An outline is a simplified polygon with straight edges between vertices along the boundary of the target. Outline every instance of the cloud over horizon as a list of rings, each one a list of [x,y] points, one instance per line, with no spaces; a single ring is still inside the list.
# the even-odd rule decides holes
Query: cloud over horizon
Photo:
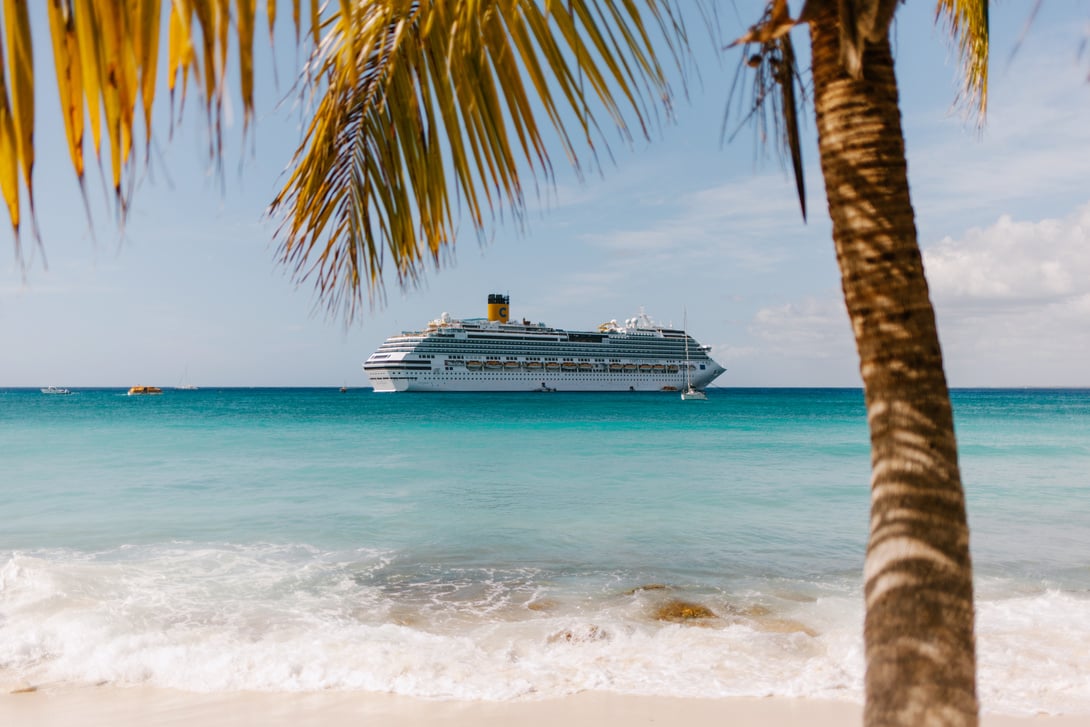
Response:
[[[1090,386],[1090,373],[1082,363],[1090,346],[1090,200],[1065,217],[1028,221],[1003,215],[986,228],[971,228],[957,237],[948,236],[923,251],[925,269],[939,326],[948,380],[951,386]],[[749,325],[753,343],[740,358],[784,361],[783,370],[822,373],[830,385],[853,385],[843,380],[845,369],[856,367],[855,353],[839,291],[829,291],[825,296],[809,296],[757,310]]]
[[[1090,384],[1090,374],[1082,364],[1090,347],[1090,202],[1084,203],[1066,217],[1023,222],[1004,215],[987,228],[971,228],[959,238],[947,237],[924,251],[924,261],[946,354],[948,377],[965,385],[1003,385],[1085,386]]]

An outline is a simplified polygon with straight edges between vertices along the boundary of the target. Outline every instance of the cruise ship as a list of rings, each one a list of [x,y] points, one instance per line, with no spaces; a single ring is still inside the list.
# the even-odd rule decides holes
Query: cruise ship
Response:
[[[726,370],[709,356],[710,347],[699,344],[684,331],[654,324],[644,313],[621,324],[613,319],[592,331],[571,331],[509,317],[509,295],[489,294],[487,318],[454,319],[445,312],[423,330],[391,336],[362,364],[375,392],[662,391],[680,391],[689,387],[701,390]]]

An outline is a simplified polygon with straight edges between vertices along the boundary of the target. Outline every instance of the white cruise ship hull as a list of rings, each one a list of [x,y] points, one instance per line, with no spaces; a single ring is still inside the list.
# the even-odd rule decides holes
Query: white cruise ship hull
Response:
[[[489,319],[453,320],[446,313],[421,331],[410,331],[388,338],[362,365],[376,392],[501,392],[558,391],[621,392],[682,391],[690,387],[702,389],[726,370],[708,356],[708,347],[702,346],[681,330],[654,325],[644,314],[619,326],[614,320],[593,331],[569,331],[526,321],[508,322],[506,296],[495,294],[489,297]]]
[[[507,370],[476,372],[417,371],[367,371],[375,392],[507,392],[552,391],[614,392],[631,391],[683,391],[687,385],[684,373],[670,374],[611,373],[607,371],[573,372],[548,372],[524,370],[511,371]],[[693,387],[702,388],[723,370],[692,376]]]

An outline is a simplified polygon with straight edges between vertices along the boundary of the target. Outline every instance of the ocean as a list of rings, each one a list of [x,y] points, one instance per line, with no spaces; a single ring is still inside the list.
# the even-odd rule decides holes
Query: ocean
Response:
[[[676,394],[379,394],[332,388],[166,390],[162,396],[127,396],[119,389],[86,389],[63,397],[7,388],[0,395],[0,688],[103,683],[199,691],[375,691],[431,699],[484,700],[536,699],[588,690],[682,697],[777,696],[863,701],[861,577],[869,511],[869,447],[862,393],[854,389],[710,389],[707,402],[681,402]],[[984,711],[1007,714],[1090,713],[1090,390],[958,390],[953,396],[976,579],[979,689]],[[663,620],[663,607],[679,602],[709,610],[707,619]]]

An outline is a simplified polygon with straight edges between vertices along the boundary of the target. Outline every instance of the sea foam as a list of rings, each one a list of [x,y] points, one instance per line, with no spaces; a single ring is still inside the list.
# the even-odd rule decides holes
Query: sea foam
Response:
[[[360,552],[345,560],[310,548],[205,546],[150,549],[142,555],[128,551],[93,557],[60,551],[9,555],[0,571],[0,682],[5,688],[54,683],[144,685],[196,691],[369,690],[436,699],[503,700],[557,696],[588,690],[689,697],[770,696],[862,700],[861,596],[842,584],[814,597],[813,583],[788,592],[782,579],[742,594],[705,593],[698,596],[718,617],[671,624],[653,619],[655,603],[678,594],[669,589],[559,591],[544,584],[527,588],[527,574],[454,600],[421,595],[403,583],[389,590],[368,581],[367,574],[388,564],[388,554]],[[1090,600],[1067,593],[1047,591],[1035,595],[997,598],[979,603],[980,696],[986,710],[1007,713],[1090,711]]]

